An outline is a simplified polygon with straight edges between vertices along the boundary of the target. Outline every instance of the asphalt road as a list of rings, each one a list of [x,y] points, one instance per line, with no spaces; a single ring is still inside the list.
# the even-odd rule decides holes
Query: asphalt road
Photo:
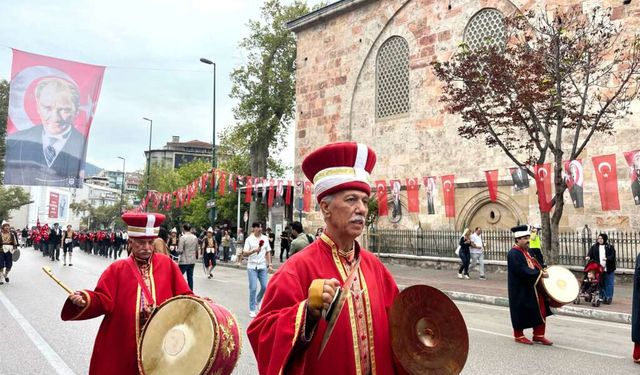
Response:
[[[111,261],[99,257],[76,253],[73,267],[63,267],[60,262],[52,262],[31,249],[25,249],[10,276],[11,282],[0,287],[0,374],[87,374],[93,343],[101,319],[73,322],[61,322],[60,310],[66,297],[64,291],[45,275],[40,268],[44,265],[52,266],[54,274],[74,289],[93,288],[100,274]],[[508,309],[494,306],[457,302],[469,329],[470,351],[463,374],[637,374],[640,367],[631,361],[630,326],[598,321],[564,317],[551,317],[548,323],[547,336],[556,343],[551,347],[518,345],[512,340]],[[241,326],[246,328],[250,319],[248,315],[248,285],[246,271],[218,266],[213,280],[207,280],[200,267],[196,267],[195,294],[208,296],[225,306],[235,314]],[[241,359],[234,374],[257,374],[256,361],[243,330],[243,345]]]

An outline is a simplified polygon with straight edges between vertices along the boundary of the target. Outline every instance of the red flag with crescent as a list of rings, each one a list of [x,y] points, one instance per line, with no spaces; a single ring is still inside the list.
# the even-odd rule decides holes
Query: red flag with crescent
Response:
[[[375,183],[375,187],[376,197],[378,204],[378,216],[388,216],[387,190],[386,181],[384,180],[376,180]]]
[[[454,183],[455,177],[454,175],[447,175],[441,176],[442,186],[444,199],[445,211],[445,217],[455,217],[455,187]]]
[[[419,213],[419,180],[416,176],[415,178],[407,178],[406,181],[407,187],[406,185],[407,190],[408,210],[411,213]]]
[[[247,175],[246,180],[245,200],[245,203],[251,203],[252,199],[252,191],[253,177]]]
[[[303,211],[308,212],[312,211],[311,210],[311,204],[312,196],[313,184],[309,181],[305,181],[304,183],[303,204]]]
[[[597,156],[592,158],[597,180],[600,196],[602,211],[616,210],[620,210],[616,164],[616,155],[613,154]]]
[[[221,171],[220,174],[219,188],[219,192],[220,196],[224,196],[225,192],[226,182],[226,173]]]
[[[216,177],[216,173],[217,171],[214,167],[211,172],[210,188],[213,189],[215,189]]]
[[[550,162],[545,164],[539,164],[534,167],[534,171],[537,190],[539,206],[541,212],[546,213],[550,212],[552,207],[551,178],[551,166]]]
[[[498,187],[498,173],[499,173],[497,169],[493,169],[495,170],[487,170],[485,171],[485,175],[489,192],[490,199],[493,203],[497,201]]]

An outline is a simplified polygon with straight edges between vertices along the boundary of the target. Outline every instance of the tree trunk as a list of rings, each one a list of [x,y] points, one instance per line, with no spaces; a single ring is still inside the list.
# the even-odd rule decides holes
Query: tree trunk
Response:
[[[267,170],[268,146],[260,142],[256,142],[250,146],[250,157],[251,175],[254,177],[266,177]],[[249,215],[249,225],[256,221],[264,219],[258,217],[258,205],[259,203],[252,199],[250,204]]]

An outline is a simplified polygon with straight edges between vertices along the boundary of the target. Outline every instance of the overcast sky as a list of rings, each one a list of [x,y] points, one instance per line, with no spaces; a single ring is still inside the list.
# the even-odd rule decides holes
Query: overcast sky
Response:
[[[210,142],[212,121],[212,67],[198,61],[203,56],[217,63],[217,133],[233,122],[232,109],[235,102],[229,98],[231,87],[230,72],[245,62],[243,53],[237,47],[239,41],[248,34],[247,21],[258,18],[262,0],[122,0],[97,1],[75,0],[0,0],[3,17],[0,23],[0,78],[10,79],[12,54],[10,48],[75,61],[106,66],[102,89],[89,139],[87,161],[106,169],[121,170],[122,162],[116,156],[126,156],[127,171],[144,168],[144,150],[148,148],[149,126],[141,117],[153,118],[152,148],[160,148],[176,134],[184,141],[196,139]],[[283,161],[289,165],[293,163],[293,139],[290,135],[288,148],[283,154]],[[314,0],[309,0],[310,5],[319,2]]]

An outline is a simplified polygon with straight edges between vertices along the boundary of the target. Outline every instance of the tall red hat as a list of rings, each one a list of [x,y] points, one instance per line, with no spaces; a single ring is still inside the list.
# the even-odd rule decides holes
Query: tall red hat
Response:
[[[306,177],[313,182],[317,201],[320,202],[323,197],[339,191],[351,189],[363,191],[369,195],[371,191],[369,177],[376,162],[376,155],[374,151],[364,144],[353,142],[341,142],[326,145],[315,150],[305,158],[302,164],[302,169]]]
[[[141,213],[127,212],[121,216],[122,220],[128,225],[128,230],[127,228],[129,238],[147,239],[154,238],[158,236],[160,224],[165,220],[165,216],[163,214],[153,213]]]

